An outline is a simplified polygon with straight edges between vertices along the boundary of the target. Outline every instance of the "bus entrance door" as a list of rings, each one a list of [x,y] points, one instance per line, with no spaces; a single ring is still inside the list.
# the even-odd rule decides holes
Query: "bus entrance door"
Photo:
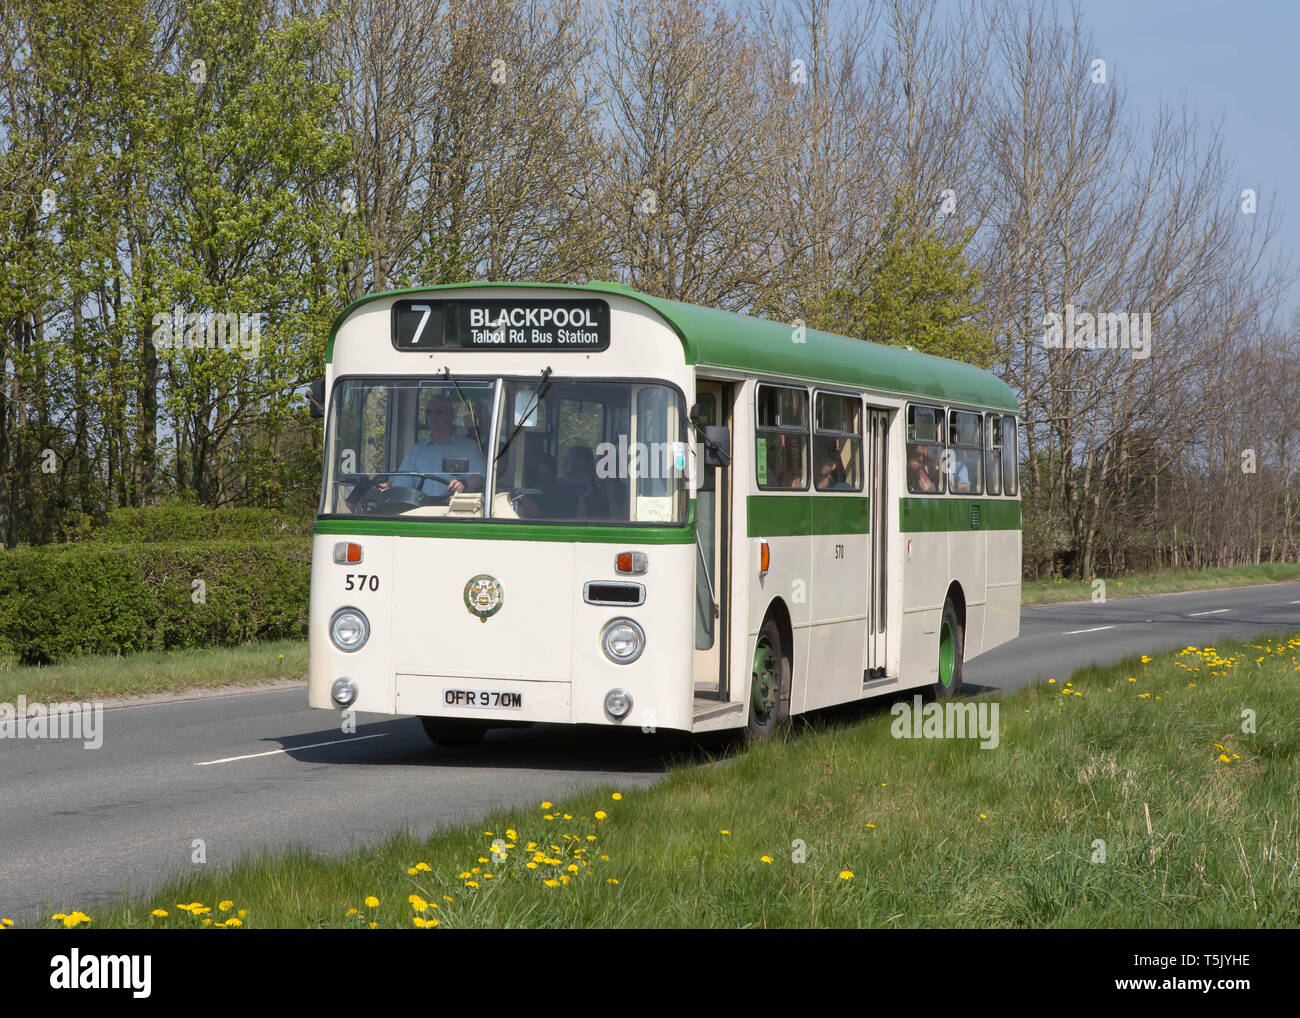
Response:
[[[697,700],[729,701],[727,650],[728,645],[730,588],[731,466],[706,466],[703,446],[697,433],[694,437],[694,469],[699,481],[696,492],[696,561],[694,593],[695,615],[693,670],[694,695]],[[734,430],[731,411],[731,386],[725,383],[699,380],[696,387],[696,401],[699,407],[698,426],[723,425],[732,430],[732,444],[734,448]]]

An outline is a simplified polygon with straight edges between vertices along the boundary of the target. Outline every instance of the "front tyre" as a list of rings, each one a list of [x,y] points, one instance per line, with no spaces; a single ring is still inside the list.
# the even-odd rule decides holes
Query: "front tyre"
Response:
[[[790,662],[784,648],[780,629],[770,617],[764,622],[756,642],[752,667],[747,733],[750,739],[769,738],[788,718],[790,693]]]
[[[964,630],[952,600],[948,599],[945,603],[939,633],[938,650],[939,660],[938,679],[934,686],[935,698],[943,699],[957,696],[962,686],[964,643]]]
[[[421,722],[427,736],[434,744],[442,746],[467,746],[477,744],[483,737],[487,729],[486,725],[478,722],[456,719],[421,717]]]

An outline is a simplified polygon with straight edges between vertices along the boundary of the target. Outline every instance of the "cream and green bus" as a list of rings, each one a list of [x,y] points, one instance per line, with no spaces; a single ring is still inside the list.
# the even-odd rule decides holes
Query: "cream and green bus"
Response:
[[[1007,384],[973,366],[809,329],[652,297],[617,284],[561,285],[479,283],[372,294],[344,309],[332,328],[316,402],[326,421],[323,490],[314,532],[309,641],[309,702],[313,707],[419,717],[434,743],[468,744],[489,729],[547,723],[695,733],[732,729],[765,736],[793,715],[912,688],[950,697],[961,688],[963,661],[1018,636],[1022,523],[1017,483],[1017,401]]]

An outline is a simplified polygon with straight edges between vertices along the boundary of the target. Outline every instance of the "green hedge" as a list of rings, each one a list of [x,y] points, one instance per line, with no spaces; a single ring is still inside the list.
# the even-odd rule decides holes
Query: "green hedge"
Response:
[[[79,543],[130,544],[162,543],[232,539],[243,540],[272,540],[282,538],[306,538],[310,536],[313,520],[311,516],[294,515],[274,510],[251,508],[208,508],[184,505],[166,505],[137,508],[124,508],[111,511],[105,520],[95,525],[80,539]]]
[[[0,550],[0,657],[15,658],[25,664],[46,664],[71,656],[241,644],[255,639],[302,638],[307,632],[311,540],[302,539],[170,541],[140,540],[128,546],[93,542]],[[241,510],[202,511],[222,520],[213,529],[226,535]],[[203,580],[202,599],[197,601],[195,580]]]

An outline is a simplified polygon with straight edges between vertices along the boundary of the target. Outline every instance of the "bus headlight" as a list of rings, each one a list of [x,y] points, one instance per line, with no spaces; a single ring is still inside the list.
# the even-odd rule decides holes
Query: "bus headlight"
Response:
[[[331,619],[329,630],[332,642],[340,651],[351,652],[358,650],[366,643],[369,635],[369,624],[363,613],[353,608],[344,608],[336,612]]]
[[[645,634],[641,627],[634,621],[624,618],[618,618],[607,623],[602,631],[601,638],[602,649],[609,660],[621,664],[631,663],[639,657],[645,645]]]
[[[620,720],[628,715],[632,707],[632,697],[628,692],[620,688],[616,688],[609,691],[606,695],[604,703],[606,711],[614,718]]]
[[[335,705],[341,708],[346,708],[356,701],[359,691],[356,682],[350,678],[340,676],[333,684],[331,690],[331,699]]]

